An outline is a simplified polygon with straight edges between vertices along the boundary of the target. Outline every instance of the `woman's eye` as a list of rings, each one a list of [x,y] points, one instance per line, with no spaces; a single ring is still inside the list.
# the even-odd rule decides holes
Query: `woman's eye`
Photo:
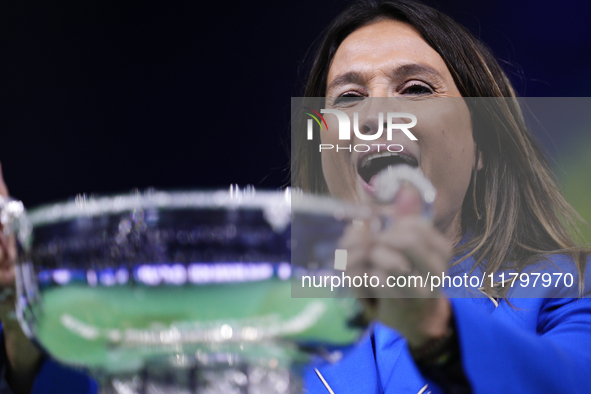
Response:
[[[355,103],[365,98],[361,95],[357,93],[345,93],[338,97],[334,100],[334,104],[342,104]]]
[[[433,93],[433,89],[427,85],[418,83],[414,83],[403,89],[402,93],[406,94],[415,95],[424,95],[431,94]]]

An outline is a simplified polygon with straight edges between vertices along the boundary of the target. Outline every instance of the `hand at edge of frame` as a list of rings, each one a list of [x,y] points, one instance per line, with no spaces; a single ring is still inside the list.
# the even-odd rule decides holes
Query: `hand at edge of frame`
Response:
[[[15,310],[15,271],[14,266],[16,259],[16,243],[13,236],[6,237],[0,223],[0,317],[5,345],[7,364],[5,368],[6,374],[5,379],[15,394],[27,394],[31,392],[34,380],[43,360],[42,352],[27,338],[16,319]],[[0,163],[0,196],[8,197],[8,190],[4,181]]]

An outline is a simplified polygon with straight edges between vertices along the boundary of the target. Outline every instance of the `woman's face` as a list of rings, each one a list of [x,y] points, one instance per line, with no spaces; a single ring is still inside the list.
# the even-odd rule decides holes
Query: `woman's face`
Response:
[[[359,129],[361,133],[376,134],[380,111],[384,114],[383,123],[386,123],[386,112],[404,112],[416,115],[417,125],[408,130],[417,138],[413,141],[400,130],[393,131],[391,140],[387,140],[386,125],[381,137],[373,141],[361,140],[351,129],[351,141],[339,140],[337,117],[333,115],[324,115],[329,127],[321,130],[321,143],[344,146],[362,144],[371,145],[370,152],[361,152],[331,149],[322,151],[323,173],[332,196],[367,204],[375,204],[373,182],[374,171],[384,165],[395,165],[399,162],[408,162],[419,167],[435,186],[438,194],[435,204],[434,223],[450,240],[456,240],[460,232],[460,215],[462,203],[469,184],[475,161],[475,145],[473,140],[470,114],[443,60],[437,52],[427,44],[413,27],[403,22],[391,20],[383,20],[363,27],[350,34],[339,47],[332,61],[327,78],[326,108],[340,109],[348,114],[353,128],[353,112],[359,112]],[[381,161],[376,161],[380,143],[402,145],[404,150]],[[411,119],[397,119],[391,123],[408,123]],[[390,99],[372,99],[383,97]]]

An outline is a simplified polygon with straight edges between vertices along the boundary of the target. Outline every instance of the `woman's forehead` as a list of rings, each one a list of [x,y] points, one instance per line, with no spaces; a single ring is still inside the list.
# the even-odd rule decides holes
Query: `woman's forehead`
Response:
[[[368,78],[390,73],[399,67],[411,64],[420,64],[432,68],[441,74],[443,78],[451,80],[451,75],[440,55],[424,40],[416,29],[407,23],[391,19],[387,19],[370,24],[360,28],[351,33],[340,45],[332,60],[327,79],[328,84],[341,75],[352,72],[363,74]]]

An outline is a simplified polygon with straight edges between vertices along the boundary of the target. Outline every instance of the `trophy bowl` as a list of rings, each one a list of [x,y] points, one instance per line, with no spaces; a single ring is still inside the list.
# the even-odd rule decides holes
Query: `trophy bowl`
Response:
[[[354,299],[320,295],[314,298],[292,296],[292,247],[298,243],[292,236],[293,217],[299,215],[330,223],[332,231],[323,246],[328,263],[344,224],[342,210],[335,214],[334,204],[322,210],[316,202],[292,205],[291,191],[258,191],[233,187],[224,191],[146,192],[104,197],[79,196],[75,200],[45,206],[26,212],[19,201],[5,199],[0,206],[5,231],[14,233],[18,245],[17,278],[17,316],[26,334],[55,359],[67,365],[83,368],[96,378],[104,393],[302,393],[302,372],[311,354],[328,354],[325,349],[352,344],[361,332],[348,323],[359,311]],[[316,260],[310,267],[305,263],[297,265],[300,273],[321,268]],[[298,234],[311,234],[300,226]]]

